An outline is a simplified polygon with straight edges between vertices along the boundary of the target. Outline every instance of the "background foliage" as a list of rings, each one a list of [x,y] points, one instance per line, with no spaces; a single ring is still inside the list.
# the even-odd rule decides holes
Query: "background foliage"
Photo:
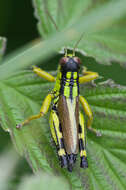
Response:
[[[1,153],[1,167],[6,167],[5,173],[1,172],[1,190],[22,189],[34,187],[44,189],[46,184],[44,181],[52,179],[52,188],[56,189],[57,187],[61,186],[65,189],[87,189],[91,190],[100,189],[120,189],[122,190],[126,188],[125,164],[126,156],[125,152],[126,110],[126,87],[121,85],[125,85],[125,77],[126,73],[125,68],[126,46],[125,42],[126,26],[125,20],[126,4],[124,0],[116,1],[98,1],[86,0],[83,5],[81,0],[78,1],[72,0],[68,2],[67,0],[62,1],[58,0],[53,1],[33,0],[34,14],[37,19],[37,23],[39,34],[42,40],[39,39],[31,42],[23,47],[4,57],[0,67],[0,113],[1,125],[4,130],[9,132],[12,140],[17,150],[20,154],[25,156],[34,172],[41,170],[43,171],[41,177],[33,177],[26,179],[22,178],[22,182],[19,186],[20,178],[31,171],[26,162],[19,157],[8,143],[11,144],[8,135],[1,130],[1,143],[0,147]],[[79,158],[72,174],[68,173],[65,169],[60,168],[54,145],[51,138],[48,122],[49,115],[37,121],[33,122],[20,131],[16,130],[15,126],[27,117],[32,114],[38,113],[42,101],[48,92],[54,86],[33,74],[30,65],[37,64],[44,69],[51,71],[56,69],[58,61],[62,55],[57,52],[65,46],[74,47],[75,43],[82,34],[84,33],[83,39],[80,42],[77,53],[89,70],[97,71],[103,78],[99,80],[97,86],[90,84],[81,87],[81,94],[85,96],[91,106],[94,113],[94,118],[93,127],[102,132],[102,137],[97,137],[93,134],[87,131],[87,146],[89,167],[86,171],[79,168]],[[32,25],[27,34],[27,26],[25,27],[26,18],[30,17],[27,11],[25,16],[23,13],[24,18],[21,25],[19,18],[15,22],[19,23],[22,27],[7,27],[9,22],[8,18],[1,22],[1,36],[6,36],[8,40],[7,52],[9,52],[22,44],[37,37],[35,22],[33,15],[31,21]],[[0,38],[0,58],[1,60],[5,49],[5,38]],[[23,1],[21,12],[31,5]],[[112,80],[105,82],[101,81],[111,78],[120,85],[116,85]],[[58,32],[56,29],[50,15],[52,15],[58,28]],[[11,3],[6,14],[9,14],[9,9],[13,7]],[[55,178],[54,175],[62,177],[59,179]],[[1,2],[1,8],[5,4]],[[98,64],[99,63],[104,63],[104,65]],[[15,11],[19,10],[19,6]],[[42,177],[43,181],[39,181]],[[53,72],[54,76],[57,73]],[[10,13],[12,16],[12,9]]]

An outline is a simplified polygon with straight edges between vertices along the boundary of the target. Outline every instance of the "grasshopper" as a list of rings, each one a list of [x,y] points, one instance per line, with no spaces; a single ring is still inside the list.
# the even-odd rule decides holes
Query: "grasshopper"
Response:
[[[39,68],[35,66],[33,67],[33,71],[39,76],[51,82],[55,82],[54,89],[48,94],[44,100],[39,113],[30,117],[21,123],[16,126],[18,129],[27,124],[31,121],[39,118],[44,116],[48,111],[51,104],[52,103],[51,111],[49,120],[51,132],[53,138],[57,148],[58,154],[60,161],[61,167],[67,167],[68,171],[72,172],[73,167],[79,150],[80,152],[80,167],[84,168],[88,167],[87,155],[86,150],[86,136],[85,125],[86,127],[100,137],[100,133],[91,127],[93,119],[93,115],[90,107],[87,101],[84,97],[80,95],[80,91],[79,88],[80,84],[88,82],[98,78],[98,73],[90,71],[83,69],[83,75],[79,77],[79,72],[81,65],[81,60],[77,57],[73,50],[73,54],[68,54],[66,51],[63,57],[60,59],[58,69],[57,76],[56,78],[50,74]],[[81,104],[84,111],[88,118],[87,124],[85,124],[83,115],[79,109],[79,103]]]

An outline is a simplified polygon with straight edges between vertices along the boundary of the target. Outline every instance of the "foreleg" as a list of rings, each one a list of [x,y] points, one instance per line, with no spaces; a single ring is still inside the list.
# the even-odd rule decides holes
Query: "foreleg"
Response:
[[[35,66],[33,66],[33,72],[34,72],[39,76],[51,82],[55,82],[56,81],[55,77],[54,77],[50,74],[43,70]]]
[[[84,68],[82,72],[84,75],[85,76],[79,77],[79,81],[80,85],[82,83],[90,82],[90,81],[95,79],[99,77],[98,73],[97,72],[87,71],[86,72],[86,68]]]

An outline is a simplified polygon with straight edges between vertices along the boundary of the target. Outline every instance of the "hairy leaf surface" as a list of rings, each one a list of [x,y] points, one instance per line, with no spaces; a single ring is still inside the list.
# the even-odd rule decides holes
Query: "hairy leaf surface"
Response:
[[[104,189],[109,189],[113,190],[118,189],[125,189],[125,179],[126,181],[125,172],[126,167],[125,162],[126,156],[125,151],[126,147],[125,143],[126,121],[126,88],[114,84],[110,82],[95,87],[91,85],[85,86],[81,86],[81,94],[86,97],[93,111],[94,115],[93,127],[100,131],[102,133],[102,137],[97,137],[89,131],[87,129],[87,149],[89,165],[88,169],[84,170],[79,167],[80,163],[79,156],[75,167],[72,173],[70,173],[66,170],[60,168],[55,146],[52,139],[49,127],[49,114],[38,120],[32,122],[20,130],[16,130],[16,125],[31,115],[38,113],[42,102],[44,98],[53,87],[54,83],[49,83],[33,74],[31,71],[25,71],[16,74],[12,77],[0,82],[0,105],[1,124],[4,129],[10,132],[11,136],[16,147],[19,152],[26,157],[34,171],[43,170],[50,173],[55,173],[59,175],[63,175],[72,187],[72,189],[87,189],[91,190]]]

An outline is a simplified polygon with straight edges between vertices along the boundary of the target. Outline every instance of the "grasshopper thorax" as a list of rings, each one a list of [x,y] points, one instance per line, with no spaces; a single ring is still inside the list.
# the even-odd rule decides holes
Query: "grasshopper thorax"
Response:
[[[69,54],[65,55],[65,56],[61,58],[60,62],[59,62],[61,66],[61,71],[64,72],[78,72],[79,71],[81,62],[80,59],[72,54]]]

